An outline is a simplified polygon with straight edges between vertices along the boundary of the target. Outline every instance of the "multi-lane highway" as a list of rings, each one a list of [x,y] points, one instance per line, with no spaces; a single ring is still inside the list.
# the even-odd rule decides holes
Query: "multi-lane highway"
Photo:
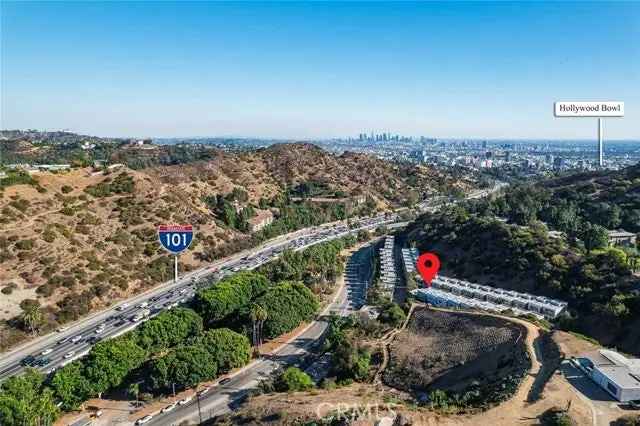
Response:
[[[97,341],[122,334],[134,328],[145,320],[163,311],[188,302],[194,294],[197,286],[206,279],[207,282],[215,281],[228,274],[241,270],[255,268],[276,257],[286,249],[302,249],[308,246],[344,236],[362,229],[369,229],[395,221],[397,217],[394,213],[352,221],[350,228],[344,223],[339,223],[306,229],[273,240],[255,249],[245,251],[219,262],[184,275],[178,282],[169,282],[146,293],[139,295],[83,320],[69,327],[30,342],[10,352],[3,354],[0,360],[0,381],[23,371],[27,364],[47,373],[52,373],[57,368],[86,354]]]

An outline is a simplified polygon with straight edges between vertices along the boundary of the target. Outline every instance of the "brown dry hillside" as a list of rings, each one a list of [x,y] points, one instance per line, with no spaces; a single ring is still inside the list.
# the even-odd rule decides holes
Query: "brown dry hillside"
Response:
[[[170,259],[157,243],[156,226],[162,223],[193,223],[196,232],[193,244],[180,258],[183,270],[196,267],[256,243],[261,236],[227,225],[213,209],[211,199],[230,194],[234,189],[246,193],[237,208],[271,209],[277,221],[284,214],[298,211],[290,204],[282,205],[283,193],[306,182],[321,183],[324,192],[344,200],[355,195],[365,195],[370,201],[367,208],[383,209],[397,206],[454,182],[451,178],[430,169],[396,165],[362,154],[334,155],[310,144],[288,144],[240,153],[216,151],[207,160],[172,166],[161,166],[137,170],[122,167],[105,174],[86,168],[56,173],[38,173],[31,175],[37,183],[4,185],[0,192],[0,290],[0,319],[10,320],[0,327],[0,349],[24,338],[25,325],[14,319],[23,311],[19,304],[26,299],[37,299],[43,307],[44,316],[43,331],[81,316],[169,279],[172,272]],[[327,207],[312,207],[313,220],[331,220],[333,214]],[[362,204],[357,211],[352,205],[352,214],[364,213]],[[286,231],[301,223],[288,221]],[[455,183],[464,190],[469,183]]]

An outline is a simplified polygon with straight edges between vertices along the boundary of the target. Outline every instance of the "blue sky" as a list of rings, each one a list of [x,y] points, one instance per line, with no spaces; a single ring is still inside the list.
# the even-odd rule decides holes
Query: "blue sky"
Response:
[[[640,139],[640,3],[505,3],[434,3],[306,3],[104,2],[36,3],[2,1],[1,128],[63,129],[106,136],[213,136],[222,135],[306,138],[346,136],[369,130],[440,137],[517,138],[595,138],[596,119],[553,118],[554,100],[624,100],[627,117],[605,121],[605,137]]]

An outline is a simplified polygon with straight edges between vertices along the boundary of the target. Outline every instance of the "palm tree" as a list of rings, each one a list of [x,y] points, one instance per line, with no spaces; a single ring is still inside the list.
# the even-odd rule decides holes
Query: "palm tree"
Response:
[[[24,326],[29,329],[32,334],[37,334],[38,329],[43,324],[44,318],[39,302],[36,301],[36,303],[31,303],[23,307],[23,311],[21,315],[21,320]]]
[[[266,321],[268,314],[266,310],[261,305],[257,304],[253,304],[251,308],[251,317],[253,328],[253,345],[259,347],[262,343],[262,332],[264,321]]]

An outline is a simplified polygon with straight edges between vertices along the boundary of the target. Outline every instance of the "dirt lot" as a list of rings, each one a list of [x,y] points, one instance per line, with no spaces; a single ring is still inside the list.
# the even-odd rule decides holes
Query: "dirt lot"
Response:
[[[489,391],[486,386],[495,386],[499,381],[502,388],[514,387],[530,365],[523,342],[526,331],[523,326],[497,317],[472,315],[462,313],[438,311],[423,307],[416,309],[406,329],[397,335],[391,347],[390,364],[383,377],[385,384],[403,390],[416,393],[437,389],[459,392],[464,392],[471,386],[483,388],[483,398],[487,398]]]

